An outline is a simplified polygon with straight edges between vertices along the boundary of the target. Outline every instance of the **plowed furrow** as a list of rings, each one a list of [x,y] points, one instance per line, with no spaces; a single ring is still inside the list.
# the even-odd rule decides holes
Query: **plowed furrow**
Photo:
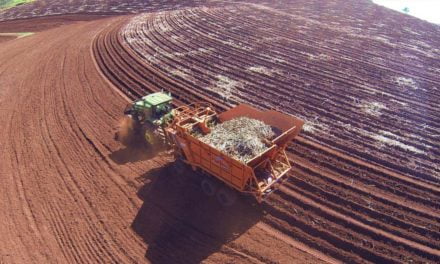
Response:
[[[414,171],[410,170],[406,167],[400,166],[396,167],[396,165],[390,162],[385,162],[386,165],[394,167],[397,169],[407,171],[410,173],[414,173]],[[374,159],[374,156],[368,155],[366,157],[364,153],[363,155],[360,156],[365,156],[365,158],[368,159]],[[335,143],[333,139],[329,139],[326,141],[331,142]],[[168,63],[168,65],[176,64],[175,63],[175,61],[170,62],[172,63]],[[390,154],[387,156],[390,157],[389,159],[393,160],[392,155]],[[422,174],[418,173],[423,177],[423,175],[424,175],[429,178],[429,177],[427,174]],[[382,163],[384,162],[381,158],[377,161]],[[342,122],[343,124],[347,124],[347,122]],[[399,162],[398,160],[394,160],[394,162]],[[162,44],[159,46],[163,46],[163,43],[159,43]],[[326,142],[323,140],[320,139],[322,138],[319,138],[320,140]],[[380,128],[378,125],[376,128]],[[424,147],[422,146],[421,148],[423,149]],[[197,62],[197,59],[194,60]],[[359,137],[362,138],[363,138],[363,136]],[[374,128],[374,124],[372,127]],[[344,149],[343,147],[340,148]],[[315,110],[314,110],[315,112],[317,111]],[[368,121],[365,122],[368,123]],[[246,78],[241,78],[244,79]]]
[[[289,147],[289,159],[297,166],[286,186],[272,196],[265,208],[268,214],[263,220],[268,225],[327,255],[346,262],[357,262],[361,260],[372,262],[428,262],[437,260],[439,252],[438,204],[439,186],[432,175],[436,170],[434,158],[423,154],[411,159],[417,163],[426,162],[424,166],[410,168],[394,157],[396,149],[385,149],[379,158],[365,152],[365,148],[378,150],[374,141],[365,137],[360,130],[376,133],[387,121],[394,130],[400,129],[402,124],[406,125],[401,135],[415,132],[408,128],[418,118],[431,125],[428,130],[434,133],[437,129],[437,117],[433,114],[424,115],[416,110],[395,115],[392,111],[384,111],[382,123],[378,123],[376,118],[367,116],[354,121],[349,113],[357,110],[356,101],[343,102],[358,93],[354,90],[337,97],[340,90],[328,90],[318,87],[311,92],[301,90],[293,95],[288,89],[289,81],[257,73],[244,73],[241,68],[253,65],[263,65],[268,68],[276,66],[285,71],[294,69],[310,78],[318,76],[317,80],[326,81],[330,75],[317,72],[317,67],[305,68],[293,63],[303,58],[304,54],[286,54],[286,62],[272,62],[266,57],[245,52],[242,47],[258,40],[256,36],[245,30],[224,30],[224,25],[232,25],[247,21],[249,27],[260,25],[264,37],[275,37],[281,33],[279,28],[271,29],[268,23],[261,23],[234,15],[230,22],[219,14],[220,9],[204,10],[193,9],[148,16],[142,23],[133,23],[130,29],[119,33],[122,24],[100,34],[95,42],[94,53],[105,75],[111,75],[110,80],[118,87],[129,87],[131,82],[146,84],[154,80],[155,85],[143,85],[137,88],[141,94],[162,89],[170,90],[178,99],[177,104],[188,103],[196,99],[207,100],[220,109],[225,109],[239,101],[245,101],[264,108],[273,107],[283,98],[295,98],[283,107],[292,114],[299,107],[307,117],[320,112],[330,124],[332,120],[340,121],[333,127],[342,131],[348,123],[357,129],[350,135],[308,135]],[[245,82],[246,88],[241,87],[233,99],[224,100],[208,87],[217,81],[219,73]],[[401,141],[406,144],[434,154],[438,151],[429,148],[438,145],[436,137],[429,134],[419,142],[416,135],[424,134],[420,130]],[[286,44],[276,43],[272,49],[275,57],[294,49],[305,50],[308,44],[314,41],[314,36],[297,43],[289,36],[292,43]],[[203,48],[215,48],[218,54],[225,57],[207,67],[204,55],[192,54],[181,57],[174,54],[185,53]],[[349,79],[339,73],[332,79],[348,88],[351,84],[360,88],[366,77]],[[360,50],[354,48],[339,52],[333,48],[321,48],[319,52],[329,51],[330,55],[350,56]],[[414,77],[419,71],[401,71],[397,64],[391,69],[380,68],[388,74],[409,74]],[[222,38],[241,43],[241,48],[220,43]],[[187,69],[193,73],[187,77],[169,73]],[[366,71],[385,65],[369,63],[362,69]],[[325,113],[325,109],[342,109],[341,114]],[[320,97],[335,100],[323,106]],[[204,24],[200,24],[198,19],[204,17],[212,19]],[[332,69],[330,63],[323,62],[324,71]],[[402,97],[393,91],[392,98],[402,101]],[[365,99],[376,98],[367,90]],[[347,68],[355,64],[346,62],[340,67]],[[429,84],[431,76],[426,75],[424,81]],[[391,122],[401,119],[403,123],[397,124]],[[301,85],[303,80],[297,79],[297,85]],[[261,96],[267,98],[266,102],[261,102]],[[364,148],[356,152],[356,145]],[[161,248],[176,246],[172,243]],[[359,145],[347,143],[353,140]],[[248,12],[244,7],[240,12]],[[225,58],[235,58],[228,62]],[[418,102],[415,107],[423,107]],[[425,177],[420,179],[408,176]],[[325,146],[314,142],[323,142]]]

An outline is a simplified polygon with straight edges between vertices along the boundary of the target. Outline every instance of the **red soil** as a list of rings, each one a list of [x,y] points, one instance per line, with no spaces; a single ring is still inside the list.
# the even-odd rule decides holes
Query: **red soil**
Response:
[[[295,114],[317,116],[317,110],[323,123],[333,124],[337,121],[350,121],[349,125],[361,128],[363,121],[384,129],[401,128],[398,123],[391,123],[386,120],[396,117],[394,112],[388,111],[375,118],[361,113],[351,101],[339,99],[351,93],[356,98],[369,98],[357,89],[360,84],[346,77],[342,78],[341,65],[332,70],[329,64],[324,76],[345,87],[344,93],[330,90],[332,86],[322,81],[323,88],[295,86],[289,89],[292,79],[284,85],[281,77],[276,78],[262,74],[243,73],[242,69],[252,65],[263,65],[267,68],[286,72],[293,68],[306,76],[323,78],[326,63],[322,61],[321,73],[312,69],[319,66],[304,59],[300,53],[289,58],[289,53],[301,47],[291,48],[285,43],[274,42],[270,32],[281,32],[263,22],[254,21],[253,16],[268,22],[283,18],[279,13],[246,6],[235,8],[193,9],[149,15],[137,19],[126,27],[124,21],[108,28],[99,35],[95,42],[94,53],[101,69],[113,84],[132,99],[151,91],[165,89],[171,91],[177,99],[177,104],[198,100],[209,101],[220,110],[225,109],[239,100],[262,107],[276,107]],[[440,239],[439,212],[440,186],[436,177],[437,169],[433,157],[438,142],[433,138],[424,142],[431,146],[425,150],[433,153],[417,155],[397,148],[381,147],[362,135],[344,135],[346,131],[334,124],[332,134],[316,133],[302,133],[307,137],[299,137],[289,150],[291,160],[297,166],[288,183],[263,206],[267,213],[261,221],[286,236],[291,236],[310,248],[344,262],[434,262],[439,259]],[[215,84],[218,73],[248,85],[233,94],[233,99],[223,100],[221,93],[208,88]],[[405,100],[405,94],[396,92],[392,97],[397,101],[403,100],[415,107],[407,110],[418,114],[417,105],[432,109],[425,113],[426,117],[435,119],[435,103],[419,99]],[[414,160],[425,165],[411,169],[395,164],[396,158]],[[263,54],[283,50],[284,62],[265,60]],[[413,131],[417,131],[416,119],[401,118],[401,122],[412,122]],[[272,42],[266,46],[256,45],[267,36]],[[388,68],[378,65],[373,65],[388,71],[397,71],[397,64]],[[258,39],[246,34],[261,29]],[[326,96],[331,96],[330,106],[321,104]],[[324,114],[329,107],[338,114],[333,116]],[[337,58],[337,52],[331,50],[323,54]],[[430,71],[436,68],[427,68],[422,72],[435,79]],[[392,94],[395,88],[389,83],[385,92]],[[407,144],[418,144],[416,140],[405,138]],[[359,61],[349,67],[353,69],[363,64]],[[254,30],[239,28],[248,23]],[[231,26],[240,29],[240,34],[232,32]],[[372,83],[375,78],[359,75]],[[210,52],[200,52],[200,48],[212,48]],[[262,93],[269,102],[266,106],[261,98]],[[410,78],[423,78],[411,72]],[[294,101],[288,101],[301,94],[305,94]],[[331,101],[342,110],[333,109]],[[309,52],[316,54],[312,47],[308,46]],[[185,75],[175,74],[177,70],[183,71]],[[428,139],[429,135],[420,130],[421,134]],[[309,68],[302,68],[302,63],[307,63]],[[373,84],[364,83],[363,87],[367,88]],[[311,90],[317,91],[317,95],[309,94]],[[382,99],[370,96],[373,101]],[[409,72],[420,66],[415,65]],[[433,127],[439,125],[433,121]],[[366,155],[367,151],[375,155]]]
[[[42,17],[35,18],[29,19],[19,19],[7,21],[0,22],[0,33],[13,32],[38,32],[46,30],[52,28],[70,24],[74,22],[83,21],[89,21],[96,20],[102,18],[108,17],[108,15],[103,14],[99,15],[89,14],[82,14],[78,15],[69,15]]]
[[[173,10],[181,8],[196,6],[210,2],[209,0],[132,0],[105,1],[99,0],[69,0],[68,2],[65,0],[39,0],[4,10],[0,10],[0,21],[29,18],[52,16],[71,14],[114,14],[125,14],[156,11],[163,10]]]
[[[113,133],[126,100],[113,90],[97,69],[91,52],[92,42],[96,34],[122,19],[113,18],[71,24],[40,32],[31,36],[2,43],[0,47],[0,95],[1,149],[0,222],[0,259],[2,263],[137,263],[150,262],[173,263],[204,261],[208,263],[231,262],[256,263],[278,262],[289,263],[319,263],[330,258],[294,240],[286,239],[261,221],[266,213],[264,208],[254,204],[252,199],[245,199],[227,210],[219,206],[215,199],[206,199],[199,188],[197,178],[190,170],[174,166],[171,156],[164,153],[155,156],[144,149],[125,149],[113,140]],[[10,30],[20,30],[11,26]]]
[[[5,36],[0,36],[0,43],[3,42],[15,39],[17,37]]]
[[[243,101],[265,108],[274,107],[303,117],[312,128],[304,131],[304,135],[308,138],[362,159],[382,165],[408,175],[429,180],[439,180],[438,155],[439,144],[437,132],[439,118],[436,89],[436,62],[434,62],[435,42],[424,38],[427,33],[418,35],[408,35],[399,54],[410,54],[425,63],[415,64],[414,59],[406,60],[400,55],[387,55],[385,51],[393,46],[377,40],[377,36],[386,33],[386,28],[378,32],[370,28],[355,27],[348,29],[351,22],[345,22],[344,26],[326,26],[335,20],[309,20],[271,9],[246,5],[238,5],[225,8],[196,8],[165,13],[140,16],[123,29],[123,35],[129,48],[145,61],[175,80],[186,83],[188,87],[198,86],[198,93],[207,97],[219,98],[226,95],[228,105]],[[432,49],[415,51],[413,47],[404,47],[417,41]],[[306,27],[304,23],[314,23],[313,29]],[[393,42],[395,38],[391,35],[384,41]],[[404,85],[395,80],[414,82]],[[386,62],[377,62],[382,57],[388,58]],[[357,47],[362,44],[366,46],[362,50]]]
[[[438,91],[431,85],[439,81],[432,71],[439,68],[435,62],[417,52],[415,61],[431,61],[430,67],[419,63],[401,68],[397,60],[390,58],[389,66],[377,63],[363,64],[364,57],[350,64],[339,59],[342,55],[352,59],[365,47],[346,44],[342,54],[329,44],[324,54],[337,60],[334,73],[332,66],[324,61],[317,64],[306,59],[305,52],[318,56],[324,51],[312,49],[319,41],[311,33],[309,38],[301,38],[301,32],[296,32],[295,39],[304,39],[306,43],[292,42],[293,26],[286,24],[289,20],[277,11],[239,5],[237,9],[196,9],[152,15],[128,30],[124,27],[132,17],[119,17],[79,22],[61,26],[58,20],[41,32],[28,37],[0,43],[0,133],[0,172],[2,183],[0,187],[0,262],[13,263],[116,262],[196,263],[200,261],[216,263],[238,263],[401,262],[438,262],[440,254],[440,183],[435,179],[438,141],[430,135],[438,126],[438,114],[435,110]],[[289,147],[289,157],[295,166],[289,181],[264,204],[258,206],[250,197],[244,197],[231,208],[221,208],[214,199],[203,196],[198,185],[198,176],[173,161],[167,152],[157,154],[138,148],[124,148],[113,140],[113,133],[127,100],[160,89],[171,90],[178,104],[199,100],[209,101],[221,111],[241,100],[264,108],[276,107],[307,118],[322,114],[322,122],[329,125],[335,122],[334,135],[306,132]],[[351,126],[365,129],[360,124],[367,121],[377,127],[389,127],[387,121],[357,113],[355,104],[337,98],[357,95],[358,87],[371,88],[371,82],[381,82],[370,76],[361,74],[363,66],[369,73],[378,68],[412,77],[425,89],[416,94],[399,94],[390,83],[384,82],[389,98],[411,106],[405,113],[409,120],[398,119],[402,126],[414,125],[417,117],[427,124],[426,129],[415,128],[415,135],[423,136],[424,154],[414,155],[397,148],[379,148],[360,134],[347,135],[337,121],[351,120]],[[226,100],[208,88],[217,81],[218,74],[246,83],[246,87]],[[259,64],[274,70],[274,77],[239,70]],[[238,33],[230,29],[244,24],[260,30],[258,38],[241,27]],[[139,49],[135,40],[127,44],[127,36],[150,41]],[[407,169],[396,159],[406,159],[420,165]],[[412,135],[404,142],[416,148],[423,147]],[[285,61],[270,61],[259,56],[266,53],[273,59],[285,53]],[[207,56],[201,48],[215,47],[214,57]],[[11,32],[23,31],[12,23],[3,27]],[[381,114],[387,120],[394,120],[392,109]],[[171,72],[188,68],[185,78]],[[359,99],[381,100],[366,93]],[[322,87],[311,82],[302,88],[305,81],[312,81],[315,76]],[[344,77],[343,70],[353,70],[351,78]],[[369,43],[371,48],[378,45],[385,50],[387,44]],[[290,79],[276,78],[278,70]],[[329,83],[338,84],[342,90],[333,90]],[[260,103],[262,94],[268,101],[267,105]],[[287,39],[272,40],[282,33]],[[286,26],[282,30],[267,22]],[[303,30],[312,31],[304,20]],[[324,98],[329,98],[329,105],[321,104]],[[260,50],[246,51],[247,46]],[[294,91],[287,89],[293,83]],[[179,57],[175,52],[187,54]]]

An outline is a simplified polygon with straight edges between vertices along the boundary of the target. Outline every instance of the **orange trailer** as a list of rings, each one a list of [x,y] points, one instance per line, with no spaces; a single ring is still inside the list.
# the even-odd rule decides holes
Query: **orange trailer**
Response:
[[[230,187],[240,192],[253,195],[260,203],[280,185],[282,181],[286,179],[291,166],[285,153],[285,149],[289,142],[298,135],[304,122],[298,118],[272,110],[262,111],[248,105],[242,104],[219,114],[208,103],[194,103],[173,109],[174,120],[165,130],[168,142],[173,146],[176,156],[180,158],[194,169],[199,169],[221,181]],[[267,142],[268,148],[244,163],[231,157],[194,137],[192,133],[195,128],[205,134],[210,133],[209,123],[214,119],[221,123],[239,117],[246,117],[263,121],[264,123],[280,130],[281,134],[272,140]],[[222,190],[220,194],[227,204],[227,191]]]

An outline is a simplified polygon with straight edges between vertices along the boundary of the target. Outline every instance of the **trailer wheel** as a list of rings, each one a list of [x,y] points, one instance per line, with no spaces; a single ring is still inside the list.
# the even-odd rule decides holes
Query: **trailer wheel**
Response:
[[[201,186],[202,190],[206,195],[211,196],[215,195],[215,194],[217,190],[217,184],[213,181],[209,179],[203,179],[201,183]]]
[[[221,205],[225,206],[225,207],[233,205],[235,202],[237,197],[237,193],[233,190],[225,188],[221,188],[217,193],[217,195],[216,196]]]

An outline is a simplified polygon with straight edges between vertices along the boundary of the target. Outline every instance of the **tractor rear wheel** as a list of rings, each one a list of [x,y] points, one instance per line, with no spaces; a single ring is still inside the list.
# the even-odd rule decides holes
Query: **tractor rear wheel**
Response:
[[[158,128],[151,124],[147,123],[143,126],[142,132],[141,132],[143,136],[145,141],[149,146],[154,148],[159,146],[161,143],[160,134],[159,136]]]

